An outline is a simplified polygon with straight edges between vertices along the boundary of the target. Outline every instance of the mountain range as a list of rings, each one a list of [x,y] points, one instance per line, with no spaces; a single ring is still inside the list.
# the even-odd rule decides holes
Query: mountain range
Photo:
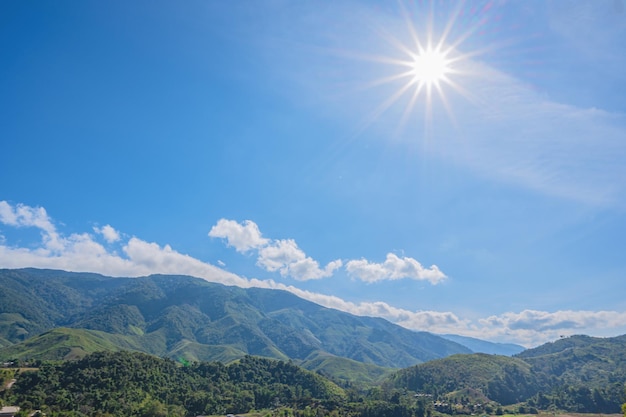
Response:
[[[254,288],[230,287],[191,277],[154,275],[142,278],[113,278],[94,274],[32,269],[0,270],[0,354],[0,358],[62,359],[80,357],[93,351],[127,349],[193,361],[231,361],[249,354],[285,360],[289,359],[320,364],[340,360],[348,367],[368,366],[372,370],[379,368],[400,368],[459,353],[472,353],[466,346],[427,332],[411,331],[380,318],[361,317],[317,305],[285,291]]]
[[[581,412],[616,412],[624,400],[624,385],[626,381],[626,335],[612,338],[573,336],[520,352],[517,345],[504,345],[453,335],[438,336],[430,333],[411,331],[379,318],[361,317],[317,305],[284,291],[226,286],[191,277],[157,275],[140,278],[113,278],[94,274],[32,269],[8,270],[0,270],[0,360],[35,363],[42,360],[77,359],[89,357],[95,352],[135,351],[174,359],[182,363],[236,363],[252,355],[288,361],[327,377],[345,387],[381,387],[383,396],[401,392],[412,392],[432,396],[439,411],[449,414],[487,412],[494,406],[515,406],[508,411],[560,409]],[[490,349],[507,352],[508,357]],[[490,353],[475,353],[474,348]]]

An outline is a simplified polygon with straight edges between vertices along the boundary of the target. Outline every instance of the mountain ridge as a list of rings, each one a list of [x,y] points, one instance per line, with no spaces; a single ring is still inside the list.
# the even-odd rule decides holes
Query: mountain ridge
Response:
[[[0,319],[0,338],[15,344],[58,327],[82,329],[110,335],[109,341],[115,345],[124,340],[143,351],[162,356],[176,355],[194,360],[212,360],[215,349],[208,346],[221,346],[219,357],[223,357],[226,350],[235,358],[250,354],[279,359],[303,360],[316,352],[387,368],[400,368],[457,353],[471,353],[466,347],[427,332],[413,332],[380,318],[362,317],[320,306],[286,291],[255,288],[231,287],[187,276],[159,275],[137,278],[114,278],[100,275],[51,270],[29,269],[0,270],[1,301],[3,306]],[[0,357],[5,357],[5,352],[15,352],[8,347],[0,348]]]

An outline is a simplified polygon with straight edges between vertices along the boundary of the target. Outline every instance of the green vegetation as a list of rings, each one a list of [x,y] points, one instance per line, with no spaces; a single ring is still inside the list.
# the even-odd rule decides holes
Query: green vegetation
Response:
[[[15,376],[16,370],[14,369],[0,369],[0,390],[4,389],[4,388]]]
[[[429,394],[440,404],[439,411],[454,412],[481,412],[501,414],[506,410],[497,408],[501,405],[517,411],[535,413],[539,410],[563,410],[582,413],[618,413],[624,400],[624,384],[626,380],[626,336],[602,339],[583,336],[573,336],[527,351],[513,357],[480,354],[456,355],[403,369],[392,375],[386,383],[395,388],[403,388]]]
[[[2,350],[4,358],[38,360],[62,360],[79,359],[90,353],[101,351],[118,351],[123,349],[132,350],[140,350],[140,347],[124,336],[112,335],[101,332],[79,329],[58,328],[29,339],[22,343],[8,347]]]
[[[388,383],[395,388],[403,388],[422,393],[431,395],[439,405],[439,411],[460,413],[491,412],[498,404],[507,405],[522,402],[536,394],[544,386],[532,374],[530,365],[519,359],[502,356],[481,354],[455,355],[439,360],[429,362],[398,371],[388,379]]]
[[[582,413],[619,413],[626,400],[626,335],[613,338],[569,337],[511,356],[468,354],[465,347],[431,334],[410,331],[380,319],[354,316],[322,307],[282,291],[228,287],[188,277],[176,276],[153,276],[145,278],[110,278],[92,274],[78,274],[59,271],[26,269],[0,271],[0,360],[16,366],[36,366],[40,369],[0,370],[0,389],[15,377],[18,383],[0,393],[0,400],[5,404],[16,402],[28,410],[44,408],[49,415],[163,415],[184,416],[259,411],[258,417],[308,417],[328,415],[354,417],[421,417],[442,414],[504,415],[508,413],[536,414],[541,411]]]
[[[42,364],[38,371],[24,372],[4,399],[7,403],[20,405],[25,413],[39,408],[50,416],[181,416],[240,414],[263,409],[262,416],[301,417],[350,415],[356,417],[424,417],[430,414],[430,404],[400,390],[384,391],[379,389],[362,396],[354,391],[349,394],[326,378],[287,362],[248,356],[227,366],[220,363],[178,363],[170,359],[163,359],[141,353],[140,352],[100,352],[89,355],[77,361]]]
[[[394,370],[387,368],[381,367],[323,353],[315,352],[304,360],[300,365],[306,369],[316,372],[338,382],[342,385],[351,386],[367,387],[382,382],[384,378],[392,374]]]

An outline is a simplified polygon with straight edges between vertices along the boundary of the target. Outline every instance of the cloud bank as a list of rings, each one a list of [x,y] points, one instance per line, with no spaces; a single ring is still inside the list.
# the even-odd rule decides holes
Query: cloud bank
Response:
[[[582,333],[600,336],[607,336],[626,331],[626,312],[608,311],[561,311],[551,312],[527,310],[517,313],[511,312],[473,320],[459,317],[451,312],[427,311],[412,311],[395,307],[383,302],[351,302],[332,295],[316,293],[270,280],[250,279],[233,274],[218,267],[178,252],[169,246],[144,241],[136,237],[129,238],[109,225],[93,229],[95,233],[77,233],[67,236],[59,232],[44,208],[20,204],[12,205],[5,201],[0,201],[0,226],[15,228],[37,228],[42,238],[28,247],[9,245],[5,239],[0,239],[0,268],[19,268],[28,267],[60,269],[69,271],[101,273],[105,275],[137,277],[152,274],[165,274],[188,275],[227,285],[285,290],[312,302],[356,315],[381,317],[409,329],[439,333],[454,333],[488,340],[514,342],[529,346],[534,346],[563,336]],[[226,230],[235,231],[233,235],[224,235],[230,245],[243,251],[257,250],[261,260],[274,268],[286,268],[291,273],[301,267],[308,272],[312,267],[292,240],[273,241],[263,238],[253,222],[245,222],[239,226],[224,220],[210,231],[216,238]],[[391,254],[382,265],[359,261],[353,268],[371,268],[370,277],[375,280],[378,274],[400,277],[404,274],[434,274],[438,269],[425,269],[409,260]],[[117,253],[112,244],[118,244],[122,252]],[[260,249],[267,249],[270,253],[262,255]],[[328,269],[337,268],[331,263]]]

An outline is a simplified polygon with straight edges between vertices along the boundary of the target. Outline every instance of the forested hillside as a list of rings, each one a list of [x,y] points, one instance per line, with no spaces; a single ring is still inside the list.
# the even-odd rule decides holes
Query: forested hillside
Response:
[[[28,409],[47,409],[52,412],[63,411],[75,411],[82,415],[108,414],[134,416],[147,414],[148,410],[167,409],[167,415],[227,414],[286,405],[300,408],[320,402],[330,408],[344,397],[343,390],[322,377],[285,362],[259,358],[247,357],[227,366],[220,363],[197,363],[181,366],[172,360],[157,358],[146,354],[125,352],[112,353],[98,352],[77,361],[67,361],[60,364],[45,364],[36,372],[24,372],[11,390],[10,400]]]
[[[178,363],[170,359],[163,359],[136,352],[98,352],[76,361],[67,361],[57,364],[43,364],[38,371],[22,372],[17,382],[3,397],[6,403],[19,405],[26,412],[38,409],[50,416],[129,416],[133,417],[219,415],[247,413],[252,410],[263,410],[263,415],[305,417],[350,415],[356,417],[424,417],[429,413],[430,405],[415,400],[399,392],[368,394],[361,395],[354,391],[349,395],[336,385],[323,377],[287,362],[247,356],[228,365],[217,363]]]
[[[513,357],[480,354],[456,355],[407,368],[392,374],[386,382],[392,387],[401,388],[432,395],[437,401],[448,404],[447,411],[455,410],[454,404],[458,404],[457,410],[475,411],[479,408],[487,412],[497,405],[512,406],[523,411],[556,409],[577,412],[617,413],[625,401],[626,365],[626,336],[611,338],[594,338],[586,336],[573,336],[523,352]]]
[[[437,398],[472,391],[481,393],[476,402],[482,402],[486,399],[505,405],[525,401],[547,386],[544,382],[531,372],[531,366],[522,360],[503,356],[480,354],[470,355],[456,355],[443,359],[422,364],[399,371],[390,377],[389,382],[396,388],[407,388],[414,391],[430,394]]]
[[[546,408],[552,405],[557,408],[583,412],[597,411],[602,412],[618,412],[620,404],[624,402],[624,385],[626,381],[626,335],[612,338],[598,338],[579,335],[558,340],[521,353],[515,356],[531,364],[533,373],[549,379],[552,390],[546,395],[538,395],[535,402],[538,407]]]

